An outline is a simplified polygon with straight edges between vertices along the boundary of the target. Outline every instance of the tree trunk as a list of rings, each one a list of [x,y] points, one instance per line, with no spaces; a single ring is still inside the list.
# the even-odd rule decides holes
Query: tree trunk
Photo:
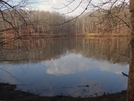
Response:
[[[131,20],[131,36],[130,45],[131,47],[130,52],[131,50],[130,55],[130,64],[129,69],[128,84],[127,97],[127,101],[134,101],[134,0],[130,0],[130,6]]]

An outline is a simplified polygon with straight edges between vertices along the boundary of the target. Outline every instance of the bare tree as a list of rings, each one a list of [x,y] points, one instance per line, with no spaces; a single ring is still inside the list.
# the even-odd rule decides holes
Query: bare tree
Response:
[[[23,8],[25,6],[26,2],[25,0],[19,1],[17,2],[13,1],[9,0],[11,1],[0,0],[0,23],[1,21],[0,27],[1,25],[0,30],[0,47],[2,47],[6,44],[9,43],[13,45],[12,42],[16,40],[21,40],[23,42],[24,46],[26,46],[22,38],[22,36],[25,36],[26,34],[26,32],[30,32],[29,28],[32,27],[32,24],[29,19],[28,12],[27,14],[26,10],[20,9]],[[23,28],[23,32],[22,30]]]
[[[127,101],[134,101],[134,0],[127,1],[125,0],[107,0],[104,2],[99,3],[99,5],[91,4],[93,5],[95,10],[105,9],[103,8],[107,7],[110,9],[109,11],[108,9],[106,14],[110,17],[110,19],[118,18],[117,19],[123,22],[127,26],[131,29],[130,40],[130,45],[131,49],[130,52],[131,50],[130,55],[130,65],[129,69],[128,82],[127,98]],[[130,15],[131,21],[130,20],[131,26],[127,23],[125,19],[112,13],[111,10],[114,7],[118,4],[120,3],[120,10],[126,2],[130,2],[128,4],[130,5],[130,9],[131,17]],[[87,10],[89,6],[87,6],[83,9]],[[67,7],[68,7],[69,3],[64,6]],[[110,27],[108,28],[112,27],[112,25],[107,25]],[[91,1],[89,2],[88,3],[88,4],[92,2]],[[110,23],[112,22],[108,22],[106,23]],[[71,3],[74,1],[70,2]],[[80,3],[81,5],[81,2]]]
[[[122,22],[131,29],[131,32],[130,37],[131,35],[130,44],[131,48],[130,61],[130,68],[128,77],[129,77],[128,83],[127,100],[128,101],[134,101],[134,0],[130,0],[128,4],[130,4],[131,22],[130,20],[131,26],[127,23],[124,17],[120,17],[120,15],[115,14],[115,11],[113,14],[113,8],[118,5],[120,5],[120,8],[123,8],[123,5],[129,1],[127,0],[101,0],[101,2],[97,3],[98,4],[93,3],[93,0],[80,0],[78,4],[75,8],[72,9],[69,6],[70,5],[74,2],[76,1],[74,0],[67,0],[67,4],[64,4],[64,7],[62,7],[59,9],[67,8],[71,9],[69,12],[65,13],[63,13],[64,15],[69,14],[73,12],[81,6],[83,2],[85,5],[83,11],[77,16],[64,22],[55,24],[51,24],[47,22],[45,22],[52,26],[62,25],[66,23],[77,19],[78,18],[88,10],[91,8],[89,7],[93,8],[94,11],[97,11],[102,10],[106,12],[104,18],[105,19],[106,17],[110,19],[109,21],[107,20],[108,26],[109,30],[113,30],[109,28],[113,28],[116,24],[117,23],[112,24],[115,19]],[[28,27],[33,24],[31,24],[27,23],[29,19],[29,17],[24,15],[29,15],[24,12],[23,12],[23,16],[19,8],[17,7],[21,7],[21,4],[25,4],[25,0],[23,0],[18,4],[12,6],[12,3],[8,1],[0,0],[0,24],[1,22],[0,29],[0,46],[2,46],[17,39],[21,40],[23,43],[22,36],[25,34],[20,33],[20,28]],[[14,34],[14,35],[9,34],[9,39],[3,40],[3,36],[6,35],[7,37],[10,32],[11,34],[13,30]],[[78,26],[80,27],[84,27],[81,23],[77,23]],[[82,28],[83,32],[84,31],[86,30]],[[121,11],[121,9],[118,10]],[[120,26],[120,24],[117,25]],[[76,31],[79,32],[79,30]],[[56,29],[57,31],[57,26]],[[25,41],[24,44],[25,46]]]
[[[129,69],[128,84],[127,99],[127,101],[134,101],[134,0],[130,0],[130,6],[131,20],[131,39],[130,44],[131,48],[130,52],[131,50],[130,55],[130,65]]]

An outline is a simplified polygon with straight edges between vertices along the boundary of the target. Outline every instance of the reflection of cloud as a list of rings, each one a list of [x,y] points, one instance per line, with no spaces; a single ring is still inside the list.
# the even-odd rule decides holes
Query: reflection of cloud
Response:
[[[92,68],[100,68],[100,70],[114,73],[118,74],[124,71],[125,71],[127,66],[123,66],[116,64],[111,64],[105,61],[106,62],[102,62],[101,60],[101,62],[94,60],[82,57],[83,56],[79,54],[75,55],[77,54],[69,54],[64,57],[62,57],[59,59],[48,61],[45,62],[45,64],[47,68],[46,72],[49,74],[61,75],[66,74],[73,74],[79,72],[86,71]]]
[[[89,60],[89,59],[84,58],[80,55],[70,54],[66,56],[56,60],[48,61],[45,62],[46,67],[48,67],[47,72],[47,73],[52,74],[60,75],[61,74],[71,74],[82,71],[88,70],[90,68],[94,67],[94,63],[91,59],[90,61],[91,61],[93,62],[89,62]],[[85,61],[82,61],[83,60]]]

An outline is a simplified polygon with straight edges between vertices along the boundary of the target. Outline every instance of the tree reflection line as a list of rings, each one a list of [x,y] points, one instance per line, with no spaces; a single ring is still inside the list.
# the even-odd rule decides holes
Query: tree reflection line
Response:
[[[37,89],[36,88],[34,89],[27,90],[27,92],[29,92],[33,93],[37,95],[42,95],[42,93],[44,97],[45,95],[46,94],[51,93],[51,94],[57,90],[60,89],[68,89],[79,88],[81,88],[77,90],[72,92],[72,93],[66,95],[62,92],[57,95],[54,96],[74,96],[72,95],[76,94],[80,92],[84,94],[84,93],[86,94],[82,97],[87,97],[100,96],[99,94],[100,92],[98,92],[94,91],[95,87],[98,85],[99,86],[98,82],[97,84],[96,82],[92,87],[89,85],[82,85],[76,86],[72,87],[74,86],[70,87],[64,87],[58,88],[54,87],[51,83],[50,86],[51,84],[51,88],[45,88],[40,91]],[[29,84],[31,85],[27,85],[28,86],[34,86],[34,83]],[[107,92],[101,92],[102,94],[103,95]],[[92,96],[91,94],[89,95],[87,94],[92,93]],[[100,87],[103,89],[103,88],[101,85]],[[22,85],[25,86],[26,86],[26,85]],[[79,94],[78,96],[80,96]]]
[[[0,69],[1,70],[7,73],[12,77],[19,81],[23,82],[23,81],[16,77],[12,74],[6,70],[5,70],[1,68]]]
[[[128,39],[126,38],[122,38],[118,39],[118,38],[111,39],[110,38],[108,44],[106,41],[107,39],[102,38],[98,39],[82,38],[76,38],[68,39],[64,38],[60,39],[56,38],[58,39],[43,39],[33,40],[33,42],[26,40],[27,46],[29,49],[29,51],[24,50],[23,48],[24,48],[21,42],[16,42],[16,49],[10,50],[0,49],[0,62],[6,61],[11,64],[14,64],[27,63],[30,61],[34,63],[37,63],[41,61],[44,61],[58,58],[62,55],[66,55],[67,52],[71,53],[82,54],[83,57],[89,58],[93,58],[97,60],[105,60],[115,64],[116,63],[124,65],[128,64],[130,59],[129,53],[130,48],[128,42],[127,44]],[[17,48],[17,47],[21,47],[22,48]]]

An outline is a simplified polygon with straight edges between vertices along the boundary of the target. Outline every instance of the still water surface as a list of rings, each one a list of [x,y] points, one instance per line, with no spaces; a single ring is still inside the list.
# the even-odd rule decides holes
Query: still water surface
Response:
[[[2,49],[0,49],[0,82],[4,82],[12,84],[18,84],[17,89],[20,89],[24,91],[27,91],[44,96],[66,95],[75,97],[80,96],[84,97],[102,95],[105,93],[113,93],[122,91],[127,89],[127,77],[123,76],[122,73],[123,72],[127,74],[129,65],[128,63],[129,59],[129,49],[128,40],[125,38],[119,38],[107,39],[101,38],[97,39],[85,38],[73,38],[75,39],[69,38],[57,38],[53,39],[42,39],[38,40],[26,41],[28,50],[24,48],[21,42],[17,42],[15,48],[12,46],[6,46]]]

